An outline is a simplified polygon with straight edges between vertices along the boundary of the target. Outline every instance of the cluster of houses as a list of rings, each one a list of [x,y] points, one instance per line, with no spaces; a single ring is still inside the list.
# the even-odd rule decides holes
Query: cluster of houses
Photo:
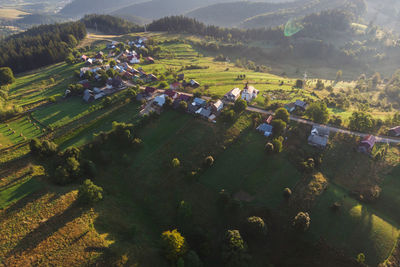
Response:
[[[165,90],[162,94],[157,94],[158,90],[152,87],[146,87],[142,95],[137,97],[143,98],[144,97],[149,100],[153,99],[152,105],[157,109],[161,109],[166,103],[167,97],[171,98],[173,102],[173,107],[177,109],[182,101],[187,103],[187,112],[197,115],[200,117],[215,123],[215,120],[222,110],[225,104],[220,100],[215,101],[210,103],[205,100],[201,98],[196,97],[194,98],[190,95],[183,93],[179,93],[172,89]]]
[[[235,88],[231,90],[226,94],[225,93],[224,99],[228,101],[234,102],[240,98],[241,98],[249,103],[253,101],[258,96],[259,92],[260,91],[256,89],[252,86],[248,84],[246,84],[245,88],[242,90],[238,88]]]

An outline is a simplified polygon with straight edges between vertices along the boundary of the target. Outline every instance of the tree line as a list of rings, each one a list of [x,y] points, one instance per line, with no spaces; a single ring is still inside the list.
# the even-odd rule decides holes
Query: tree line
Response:
[[[62,61],[69,52],[71,48],[75,47],[86,35],[86,30],[85,25],[81,22],[70,22],[61,24],[45,25],[34,27],[22,33],[11,36],[0,42],[0,67],[9,67],[16,73],[18,73],[34,69]]]
[[[90,14],[92,15],[87,15],[81,20],[86,26],[88,28],[95,29],[101,32],[108,34],[125,34],[135,32],[144,32],[144,27],[133,23],[126,20],[108,15],[104,15]]]

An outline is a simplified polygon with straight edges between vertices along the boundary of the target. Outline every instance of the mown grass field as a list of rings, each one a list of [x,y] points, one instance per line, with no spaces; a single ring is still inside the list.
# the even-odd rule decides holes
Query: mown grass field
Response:
[[[3,19],[9,19],[7,20],[14,19],[18,19],[24,16],[24,15],[28,15],[29,13],[21,11],[16,9],[10,8],[0,8],[0,18]]]

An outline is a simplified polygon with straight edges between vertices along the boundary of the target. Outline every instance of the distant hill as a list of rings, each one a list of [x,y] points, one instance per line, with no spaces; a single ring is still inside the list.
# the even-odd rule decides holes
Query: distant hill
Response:
[[[121,8],[125,6],[131,5],[134,3],[143,2],[143,0],[115,0],[111,1],[107,0],[74,0],[65,6],[60,12],[60,14],[65,16],[72,17],[79,17],[86,14],[90,14],[97,13],[102,14],[109,13],[117,9]]]
[[[180,15],[191,11],[197,8],[204,7],[218,3],[232,2],[232,0],[176,0],[153,0],[145,2],[134,4],[130,6],[116,10],[117,11],[112,12],[112,15],[121,15],[128,14],[142,17],[150,19],[155,19],[160,18],[165,16],[176,15]]]
[[[23,16],[23,18],[17,20],[16,22],[20,24],[32,25],[51,24],[62,21],[57,16],[44,14],[31,14]]]
[[[290,8],[294,8],[301,7],[312,0],[298,0],[293,2],[281,1],[280,3],[258,2],[251,2],[247,1],[227,3],[221,3],[199,8],[184,15],[195,18],[207,24],[211,24],[215,25],[228,27],[237,26],[247,19],[262,14],[276,12]]]
[[[142,25],[147,24],[151,22],[151,20],[146,18],[141,17],[127,14],[118,14],[114,16],[128,21],[138,25]]]

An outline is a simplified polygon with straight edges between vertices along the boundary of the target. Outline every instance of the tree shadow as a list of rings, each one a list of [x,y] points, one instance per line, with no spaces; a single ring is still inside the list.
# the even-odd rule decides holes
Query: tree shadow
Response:
[[[80,216],[85,212],[86,208],[84,207],[79,207],[76,202],[71,205],[65,210],[61,213],[54,216],[50,218],[46,221],[42,223],[34,230],[28,234],[22,239],[18,243],[6,256],[7,257],[20,254],[25,251],[29,251],[37,247],[41,242],[45,240],[51,236],[61,228],[65,226],[69,222]]]

